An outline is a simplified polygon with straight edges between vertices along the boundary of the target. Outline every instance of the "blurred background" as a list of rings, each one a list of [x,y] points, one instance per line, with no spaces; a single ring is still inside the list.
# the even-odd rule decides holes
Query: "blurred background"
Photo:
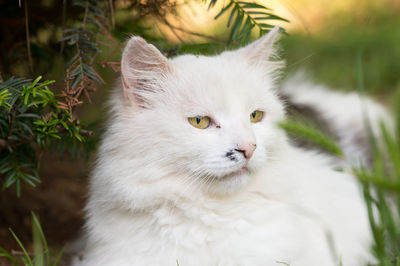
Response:
[[[206,54],[215,54],[226,49],[232,49],[256,38],[270,29],[272,25],[279,25],[286,31],[280,42],[280,53],[287,63],[286,72],[290,74],[302,69],[313,80],[339,90],[355,90],[360,87],[358,71],[362,68],[362,81],[365,92],[375,97],[390,108],[398,108],[399,104],[395,99],[400,95],[400,0],[394,0],[267,0],[255,2],[271,10],[249,5],[245,7],[254,12],[264,12],[265,20],[257,20],[262,26],[249,27],[250,34],[240,36],[241,28],[234,32],[237,19],[232,15],[234,4],[221,13],[232,1],[226,0],[210,1],[138,0],[75,1],[65,0],[0,0],[0,82],[15,77],[35,78],[43,75],[42,80],[56,80],[49,88],[56,93],[81,129],[81,133],[87,132],[84,143],[66,142],[61,146],[53,145],[38,146],[31,142],[36,158],[35,163],[41,183],[35,182],[36,188],[22,181],[19,194],[15,185],[4,185],[0,195],[0,247],[18,254],[19,246],[9,231],[11,227],[29,251],[33,249],[31,212],[37,213],[45,235],[51,249],[59,250],[78,236],[84,221],[83,209],[88,191],[88,177],[106,115],[104,103],[119,73],[119,61],[124,41],[132,34],[141,36],[153,43],[169,57],[185,53]],[[6,180],[6,170],[0,168],[0,182]],[[81,65],[83,71],[76,74]],[[79,94],[73,91],[80,87]],[[243,20],[245,26],[246,13]]]

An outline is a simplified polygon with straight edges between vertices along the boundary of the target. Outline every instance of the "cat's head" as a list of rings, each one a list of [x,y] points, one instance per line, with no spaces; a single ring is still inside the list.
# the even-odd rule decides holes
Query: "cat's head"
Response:
[[[278,67],[282,66],[280,61],[271,60],[274,51],[273,46],[279,34],[277,28],[270,33],[247,46],[235,51],[228,51],[213,57],[189,55],[168,59],[164,56],[153,45],[146,43],[141,37],[131,37],[124,51],[121,65],[123,89],[123,108],[117,108],[126,127],[119,135],[130,136],[129,145],[122,139],[120,148],[135,153],[135,160],[141,160],[149,175],[139,177],[153,179],[176,176],[182,186],[195,185],[208,193],[219,194],[228,194],[240,190],[251,178],[252,174],[267,164],[274,156],[273,152],[283,136],[276,123],[284,118],[284,109],[274,90]]]

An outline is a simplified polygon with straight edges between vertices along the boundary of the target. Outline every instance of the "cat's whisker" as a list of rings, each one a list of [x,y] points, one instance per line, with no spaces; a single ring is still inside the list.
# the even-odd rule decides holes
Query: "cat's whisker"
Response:
[[[194,188],[193,184],[197,183],[201,178],[202,176],[202,172],[205,171],[205,170],[199,167],[198,170],[193,171],[190,175],[185,176],[184,180],[183,178],[184,191],[182,192],[188,192],[186,191],[190,188],[194,189]],[[190,190],[189,192],[191,192]]]

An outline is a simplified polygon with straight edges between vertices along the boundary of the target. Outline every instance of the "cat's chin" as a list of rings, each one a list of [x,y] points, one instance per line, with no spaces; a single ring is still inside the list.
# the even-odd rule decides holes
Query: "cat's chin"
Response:
[[[250,172],[248,168],[247,167],[243,167],[238,170],[222,176],[216,177],[214,179],[212,186],[208,186],[209,193],[219,195],[228,195],[237,192],[247,184],[250,178]]]
[[[250,173],[250,172],[246,166],[244,167],[243,167],[237,171],[233,172],[218,178],[217,179],[222,182],[231,181],[232,179],[241,178],[247,178]]]

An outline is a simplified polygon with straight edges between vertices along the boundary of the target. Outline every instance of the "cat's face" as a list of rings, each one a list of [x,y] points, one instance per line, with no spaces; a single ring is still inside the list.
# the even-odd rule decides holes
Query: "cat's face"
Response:
[[[229,194],[243,187],[257,170],[267,164],[281,133],[275,124],[283,118],[283,106],[273,91],[274,81],[271,75],[276,67],[274,63],[267,61],[272,49],[273,36],[268,36],[251,45],[234,52],[227,52],[215,57],[209,57],[186,55],[169,60],[164,57],[153,47],[138,38],[132,38],[124,52],[122,64],[123,79],[126,97],[136,111],[131,123],[136,124],[136,134],[142,134],[142,141],[139,146],[147,150],[147,156],[153,160],[148,167],[160,167],[178,176],[185,176],[182,185],[195,184],[208,192],[216,194]]]

